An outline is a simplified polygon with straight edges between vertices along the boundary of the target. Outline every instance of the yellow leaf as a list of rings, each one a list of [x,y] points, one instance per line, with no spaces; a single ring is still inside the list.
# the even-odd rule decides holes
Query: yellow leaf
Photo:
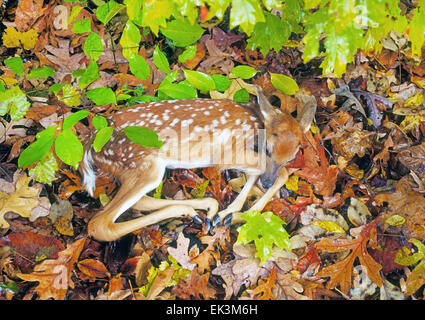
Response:
[[[8,27],[5,32],[3,36],[3,43],[6,47],[10,48],[19,47],[22,42],[24,49],[28,50],[33,49],[35,45],[38,38],[38,33],[33,29],[31,29],[23,33],[18,32],[15,28],[11,27]]]
[[[0,228],[5,228],[9,227],[9,223],[4,219],[4,215],[8,212],[14,212],[20,215],[20,216],[28,218],[31,217],[31,210],[39,205],[39,198],[38,198],[41,188],[37,187],[28,186],[32,179],[28,177],[24,174],[19,177],[16,186],[16,191],[10,194],[4,192],[0,192]]]
[[[37,40],[38,38],[38,33],[33,29],[31,29],[21,34],[21,38],[20,39],[23,45],[25,50],[29,50],[34,48]]]
[[[362,179],[364,175],[364,171],[360,169],[358,169],[357,165],[353,164],[349,164],[345,169],[347,173],[353,177],[358,179]]]
[[[337,233],[345,233],[345,230],[339,225],[335,222],[331,221],[312,221],[311,224],[315,225],[327,231]]]
[[[5,31],[4,35],[3,36],[3,43],[5,47],[12,48],[20,46],[20,34],[16,29],[12,27],[8,27]]]
[[[62,94],[57,96],[60,101],[63,101],[66,105],[70,106],[75,107],[80,105],[80,94],[76,88],[68,84],[65,84],[62,89]]]
[[[423,95],[418,93],[413,96],[407,99],[404,104],[406,108],[407,107],[415,107],[421,105],[423,101]]]
[[[386,223],[392,226],[396,226],[404,224],[406,220],[405,219],[405,218],[399,215],[395,214],[385,220],[385,224]]]
[[[299,178],[296,176],[292,175],[288,180],[286,184],[285,183],[286,188],[295,192],[298,191],[298,182]]]

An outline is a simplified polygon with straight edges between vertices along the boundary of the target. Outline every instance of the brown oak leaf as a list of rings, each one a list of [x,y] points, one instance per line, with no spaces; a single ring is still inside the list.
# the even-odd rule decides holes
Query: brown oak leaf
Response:
[[[335,239],[325,238],[315,244],[316,249],[323,252],[342,252],[350,250],[351,252],[346,258],[320,270],[317,276],[322,277],[330,277],[327,287],[331,289],[339,285],[343,293],[348,293],[351,286],[352,280],[353,265],[357,257],[362,266],[366,269],[368,277],[378,286],[382,286],[382,279],[380,275],[381,265],[374,260],[367,250],[368,243],[371,248],[376,248],[377,241],[376,220],[374,220],[370,223],[350,230],[350,233],[355,239]]]
[[[334,165],[330,166],[326,157],[324,148],[320,141],[319,134],[312,137],[310,133],[306,135],[308,139],[304,139],[303,145],[304,155],[304,161],[305,165],[298,171],[294,173],[297,176],[304,179],[313,185],[315,193],[325,196],[331,196],[335,188],[338,172],[338,168]]]
[[[72,272],[74,268],[74,265],[78,258],[83,248],[86,238],[82,238],[67,246],[66,249],[58,253],[58,258],[45,260],[34,268],[34,272],[29,274],[18,273],[17,276],[23,280],[28,281],[37,281],[40,283],[35,287],[35,291],[38,293],[40,301],[49,299],[62,300],[65,298],[68,288],[74,288],[74,285],[71,279]]]

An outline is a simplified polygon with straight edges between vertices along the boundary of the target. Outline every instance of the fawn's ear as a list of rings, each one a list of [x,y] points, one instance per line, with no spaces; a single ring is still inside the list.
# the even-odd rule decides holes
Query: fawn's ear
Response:
[[[281,113],[281,111],[273,106],[268,100],[263,91],[259,86],[256,86],[257,90],[257,98],[261,113],[263,115],[265,122],[264,120],[265,123],[269,122],[274,118]]]
[[[303,105],[298,115],[297,116],[297,120],[304,133],[308,131],[314,118],[317,107],[317,103],[315,97],[304,94],[296,94],[297,98],[303,103]]]

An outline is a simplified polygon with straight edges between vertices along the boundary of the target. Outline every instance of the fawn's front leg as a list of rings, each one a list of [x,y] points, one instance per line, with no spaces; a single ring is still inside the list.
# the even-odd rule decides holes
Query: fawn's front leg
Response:
[[[280,170],[278,175],[274,183],[258,201],[248,210],[245,212],[257,211],[261,212],[267,204],[273,197],[284,185],[287,181],[289,176],[286,168],[283,166]],[[244,213],[240,212],[234,212],[233,214],[232,223],[237,223],[245,221],[239,217]]]
[[[219,212],[217,214],[221,220],[228,215],[231,214],[238,212],[241,210],[248,196],[250,191],[257,180],[259,176],[260,175],[248,175],[247,181],[246,183],[239,194],[236,198],[226,209]],[[210,219],[214,219],[214,215],[213,214],[206,216]]]

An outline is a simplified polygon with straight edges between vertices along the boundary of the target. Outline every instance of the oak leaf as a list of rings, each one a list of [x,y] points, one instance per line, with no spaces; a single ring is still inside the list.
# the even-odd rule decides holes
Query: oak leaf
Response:
[[[251,290],[247,290],[247,291],[251,296],[251,298],[254,298],[258,300],[275,300],[275,297],[273,293],[273,289],[276,288],[276,275],[277,277],[276,267],[272,267],[274,268],[271,270],[269,275],[263,280],[259,280],[260,284],[255,288]]]
[[[34,219],[40,216],[48,214],[48,208],[44,208],[44,212],[37,212],[37,217],[34,217],[33,211],[39,207],[41,203],[41,199],[39,195],[41,191],[41,185],[28,186],[32,179],[24,174],[19,176],[17,174],[13,177],[16,182],[15,192],[9,193],[0,191],[0,228],[5,228],[9,227],[9,223],[5,220],[4,215],[8,212],[14,212],[23,217]]]
[[[208,283],[209,279],[209,272],[206,273],[200,276],[198,272],[197,268],[194,268],[189,279],[185,282],[181,282],[175,287],[173,291],[179,298],[187,300],[190,299],[194,299],[198,300],[205,299],[203,300],[211,299],[215,298],[216,292]]]
[[[62,300],[65,298],[68,288],[74,288],[74,285],[71,279],[72,272],[74,268],[74,265],[78,258],[83,248],[86,238],[82,238],[67,246],[66,249],[58,253],[58,258],[54,260],[52,259],[45,260],[34,268],[34,272],[30,274],[20,273],[16,275],[23,280],[28,281],[37,281],[40,283],[35,287],[35,291],[39,294],[39,300],[46,300],[52,298],[56,300]]]
[[[304,167],[294,173],[297,176],[306,180],[314,186],[315,193],[325,196],[331,196],[335,188],[338,172],[338,168],[334,165],[330,166],[326,157],[324,148],[320,140],[319,135],[311,136],[311,134],[307,134],[308,138],[304,140],[303,146],[304,154]]]
[[[328,284],[328,288],[332,289],[339,285],[343,293],[348,293],[351,286],[353,267],[356,257],[365,269],[369,278],[378,286],[382,286],[382,279],[380,276],[381,265],[374,260],[367,250],[368,242],[371,248],[376,248],[377,241],[376,220],[374,220],[366,225],[351,229],[350,233],[355,239],[335,239],[325,238],[315,244],[316,249],[323,252],[343,252],[351,250],[351,253],[343,260],[324,268],[316,275],[320,277],[330,277]]]
[[[395,192],[391,193],[386,193],[380,194],[375,197],[375,199],[381,206],[384,202],[388,202],[388,212],[381,217],[385,220],[395,213],[404,218],[406,222],[398,227],[406,236],[418,238],[424,241],[425,237],[425,219],[423,214],[418,214],[425,212],[425,198],[420,193],[413,191],[410,186],[407,178],[402,178],[397,184]]]

